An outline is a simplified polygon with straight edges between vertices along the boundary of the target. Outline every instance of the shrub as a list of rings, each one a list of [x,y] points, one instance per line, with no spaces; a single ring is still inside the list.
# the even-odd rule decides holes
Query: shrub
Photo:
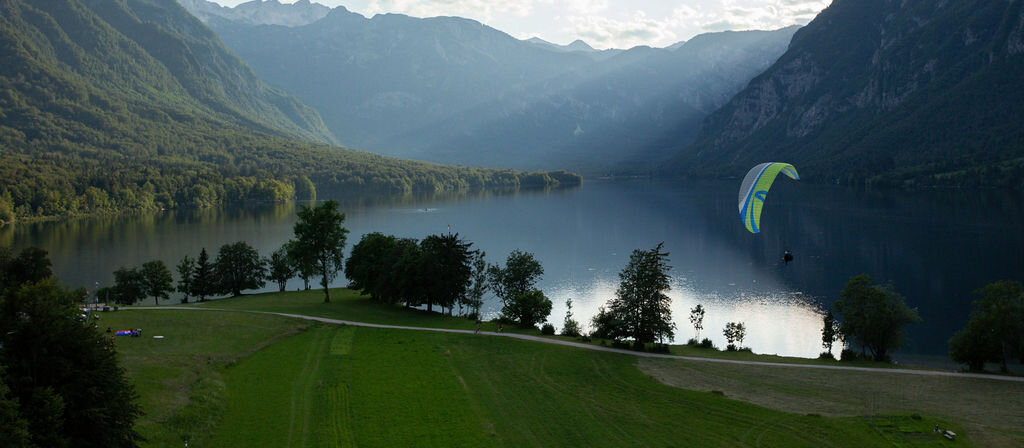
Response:
[[[541,334],[544,335],[554,335],[555,333],[555,329],[552,324],[548,323],[544,323],[541,329]]]
[[[699,346],[700,343],[699,342],[696,338],[690,338],[685,345],[693,347]]]
[[[655,344],[651,347],[650,352],[657,353],[662,353],[666,354],[670,353],[669,345],[667,344]]]
[[[824,352],[820,353],[818,359],[823,360],[835,360],[835,359],[834,355],[830,352],[825,351],[827,352]]]
[[[737,349],[736,345],[732,344],[728,344],[726,348],[726,350],[731,352],[733,351],[737,351]]]
[[[856,360],[860,357],[859,353],[854,350],[848,348],[844,348],[841,353],[840,360],[843,361],[852,361]]]
[[[711,349],[715,348],[712,342],[709,338],[705,338],[701,341],[700,346],[700,348]]]

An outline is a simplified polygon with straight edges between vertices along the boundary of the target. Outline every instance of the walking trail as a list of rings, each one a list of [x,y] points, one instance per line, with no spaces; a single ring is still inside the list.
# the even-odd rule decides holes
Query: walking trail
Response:
[[[477,332],[473,330],[405,326],[360,322],[296,314],[274,312],[174,306],[161,306],[159,307],[137,307],[121,308],[121,310],[178,310],[246,312],[281,316],[333,324],[377,328],[468,334],[473,334],[513,338],[538,342],[568,346],[584,349],[615,353],[640,357],[674,359],[702,362],[746,365],[848,371],[951,377],[986,379],[1002,381],[1024,382],[1024,377],[931,370],[924,370],[889,368],[879,368],[809,364],[797,364],[761,361],[735,360],[652,353],[635,351],[522,334],[485,331]]]

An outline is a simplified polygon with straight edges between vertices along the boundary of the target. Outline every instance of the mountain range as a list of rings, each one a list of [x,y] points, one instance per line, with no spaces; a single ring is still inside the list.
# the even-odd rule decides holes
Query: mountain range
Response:
[[[348,146],[399,157],[446,163],[531,169],[561,167],[598,173],[627,166],[650,167],[673,154],[652,148],[666,135],[684,143],[693,140],[702,118],[720,106],[783,53],[797,27],[768,32],[730,32],[702,35],[669,49],[639,47],[628,50],[596,50],[580,40],[564,47],[537,39],[520,40],[475,21],[455,17],[415,18],[398,14],[384,14],[367,18],[338,6],[319,19],[306,23],[297,17],[313,18],[323,10],[307,2],[283,5],[275,1],[254,1],[228,9],[204,0],[183,0],[183,4],[215,30],[225,44],[246,60],[264,80],[297,96],[320,112],[329,128]]]
[[[994,185],[1024,187],[1024,76],[1024,3],[1016,1],[837,0],[797,33],[786,53],[725,105],[705,119],[695,145],[673,145],[679,153],[670,172],[689,175],[740,176],[757,162],[776,160],[794,163],[804,178],[828,182],[903,185]]]
[[[556,183],[548,173],[528,175],[507,170],[479,170],[397,160],[327,145],[336,141],[316,111],[295,98],[265,84],[204,25],[173,0],[50,0],[44,1],[0,0],[0,179],[0,223],[19,217],[37,217],[180,206],[207,206],[243,200],[277,200],[315,196],[315,190],[394,192],[451,190],[476,187]]]

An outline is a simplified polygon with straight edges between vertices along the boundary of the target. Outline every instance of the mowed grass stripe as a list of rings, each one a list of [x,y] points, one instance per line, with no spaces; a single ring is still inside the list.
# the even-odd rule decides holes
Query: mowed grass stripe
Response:
[[[362,328],[353,333],[350,355],[332,356],[322,341],[336,339],[344,327],[316,327],[284,349],[304,354],[323,353],[322,363],[305,363],[293,353],[296,363],[317,371],[315,375],[293,368],[291,375],[323,379],[316,402],[318,432],[314,441],[297,439],[291,446],[556,446],[876,446],[892,444],[883,420],[876,422],[861,418],[836,419],[775,411],[702,392],[688,391],[666,386],[639,372],[635,358],[509,339],[470,335],[434,334],[402,330]],[[279,446],[272,425],[235,426],[243,421],[227,418],[217,434],[254,431],[244,446]],[[232,370],[264,370],[270,367],[260,360],[262,353],[235,366]],[[231,399],[246,385],[235,382],[254,376],[234,372],[227,376]],[[272,401],[275,394],[261,393],[263,401]],[[287,372],[275,369],[273,376]]]
[[[224,377],[227,388],[225,417],[215,431],[214,439],[208,446],[222,447],[235,446],[299,446],[289,443],[295,439],[295,428],[308,428],[307,418],[310,404],[300,402],[308,399],[303,382],[314,381],[308,376],[319,372],[308,370],[316,365],[315,361],[326,355],[325,334],[330,328],[316,326],[304,332],[266,348],[243,360],[225,371]],[[311,356],[310,350],[323,350],[318,356]]]

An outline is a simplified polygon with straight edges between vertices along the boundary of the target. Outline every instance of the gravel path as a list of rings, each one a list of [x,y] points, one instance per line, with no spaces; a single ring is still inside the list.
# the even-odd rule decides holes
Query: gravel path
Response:
[[[562,345],[585,349],[616,353],[640,357],[674,359],[702,362],[779,367],[871,372],[916,375],[985,379],[1003,381],[1024,382],[1024,377],[932,370],[920,370],[892,368],[878,368],[808,364],[799,364],[757,361],[733,360],[641,352],[602,346],[514,333],[479,331],[479,335],[506,337],[545,343]],[[477,333],[471,330],[404,326],[359,322],[296,314],[242,310],[248,312],[281,316],[333,324],[378,328],[468,334]],[[121,310],[182,310],[205,311],[228,311],[239,312],[239,310],[174,306],[162,306],[158,307],[139,307],[121,308]]]

